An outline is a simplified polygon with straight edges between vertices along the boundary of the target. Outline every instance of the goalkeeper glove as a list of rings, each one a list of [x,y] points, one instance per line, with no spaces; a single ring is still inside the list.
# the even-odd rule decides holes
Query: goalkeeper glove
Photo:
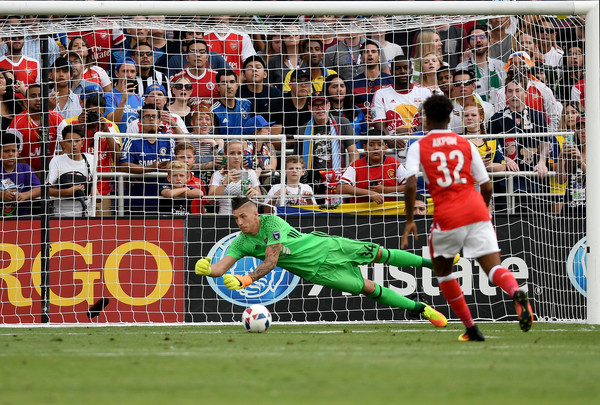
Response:
[[[204,276],[208,276],[211,274],[211,270],[210,266],[211,262],[211,258],[207,257],[206,257],[199,260],[198,260],[195,266],[195,272],[197,275]]]
[[[253,281],[249,275],[239,276],[240,275],[225,274],[223,278],[224,285],[230,290],[236,290],[244,288],[250,285]]]

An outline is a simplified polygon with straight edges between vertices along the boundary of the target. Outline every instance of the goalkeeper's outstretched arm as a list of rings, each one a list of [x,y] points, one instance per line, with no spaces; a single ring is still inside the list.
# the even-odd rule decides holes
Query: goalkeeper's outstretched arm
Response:
[[[207,257],[202,259],[198,260],[196,264],[195,269],[196,274],[203,276],[214,277],[219,277],[226,273],[236,262],[237,260],[230,256],[225,256],[220,260],[216,263],[211,265],[211,259]]]

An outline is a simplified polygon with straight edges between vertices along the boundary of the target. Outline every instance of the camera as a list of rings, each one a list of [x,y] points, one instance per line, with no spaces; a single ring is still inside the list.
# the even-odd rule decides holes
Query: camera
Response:
[[[138,83],[136,79],[127,79],[127,83],[126,85],[127,89],[133,88],[131,89],[135,92],[137,92],[138,87]]]
[[[95,123],[99,122],[100,118],[100,116],[98,112],[96,111],[88,111],[86,114],[86,122],[89,123]]]

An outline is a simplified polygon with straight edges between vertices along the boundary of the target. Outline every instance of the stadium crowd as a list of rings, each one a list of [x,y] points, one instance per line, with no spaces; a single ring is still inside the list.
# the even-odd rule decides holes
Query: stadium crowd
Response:
[[[4,217],[39,212],[40,183],[49,183],[52,197],[69,199],[77,203],[55,205],[56,216],[111,215],[116,214],[116,177],[99,177],[97,207],[90,207],[92,169],[125,175],[125,208],[129,213],[230,214],[229,200],[218,197],[245,194],[273,205],[329,204],[394,201],[403,190],[407,142],[389,135],[425,135],[420,121],[421,103],[433,94],[444,94],[455,104],[450,130],[472,137],[489,172],[515,172],[515,176],[495,178],[493,211],[507,210],[506,192],[516,194],[517,209],[581,215],[585,212],[585,70],[584,61],[585,33],[581,17],[558,18],[549,16],[501,17],[422,29],[392,30],[384,17],[369,18],[374,30],[303,35],[302,20],[333,26],[338,22],[360,25],[361,17],[347,16],[303,17],[285,26],[280,36],[237,32],[227,16],[220,16],[211,32],[174,31],[156,28],[165,17],[131,17],[137,28],[121,28],[115,23],[96,30],[55,34],[49,44],[49,151],[45,152],[42,131],[42,39],[28,28],[41,23],[38,16],[7,16],[1,23],[13,33],[0,39],[0,108],[2,132],[2,196]],[[99,131],[124,135],[100,138],[98,162],[94,162],[94,134]],[[267,138],[227,139],[231,135],[276,135],[285,134],[285,142]],[[517,134],[575,131],[575,136],[525,136]],[[286,176],[286,201],[279,197],[281,175]],[[339,140],[300,138],[294,136],[347,136]],[[254,17],[264,24],[283,24],[276,19]],[[42,155],[49,152],[50,171],[44,170]],[[426,185],[420,180],[419,193],[427,196]],[[181,134],[196,134],[204,137],[181,139]],[[281,161],[281,148],[285,148],[288,159]],[[151,135],[139,138],[126,135],[137,133]]]

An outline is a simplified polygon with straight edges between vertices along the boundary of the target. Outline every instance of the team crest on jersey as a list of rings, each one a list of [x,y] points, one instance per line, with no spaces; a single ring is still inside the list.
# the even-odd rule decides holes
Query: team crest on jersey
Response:
[[[159,150],[159,154],[162,155],[166,155],[167,153],[167,148],[165,147],[161,147]]]
[[[278,231],[273,231],[272,234],[273,238],[275,241],[279,241],[281,236],[280,237],[280,232]]]
[[[210,81],[206,83],[206,87],[207,89],[212,91],[213,89],[214,91],[215,85],[213,82]]]
[[[248,119],[248,112],[246,110],[242,109],[241,111],[242,115],[242,117],[244,120]]]
[[[293,291],[300,281],[299,277],[279,267],[276,267],[265,276],[243,289],[232,291],[226,288],[222,281],[222,277],[216,278],[207,277],[208,284],[215,292],[219,296],[232,304],[244,307],[254,304],[270,305],[285,298]],[[222,238],[209,250],[207,257],[212,257],[212,263],[216,263],[225,256],[230,245],[242,232],[237,231]],[[262,261],[256,258],[247,256],[237,261],[230,269],[230,273],[236,275],[243,275],[256,268]],[[282,254],[289,254],[289,250],[282,249]]]
[[[394,169],[388,169],[387,174],[389,178],[394,178],[396,174],[396,170]]]
[[[235,51],[236,50],[238,49],[238,44],[234,42],[230,43],[230,48]]]

